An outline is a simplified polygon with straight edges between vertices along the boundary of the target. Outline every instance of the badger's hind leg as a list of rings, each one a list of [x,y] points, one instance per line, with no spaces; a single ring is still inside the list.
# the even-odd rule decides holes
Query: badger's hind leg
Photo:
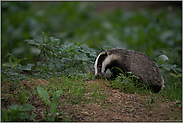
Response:
[[[161,86],[157,85],[152,85],[152,90],[154,93],[158,93],[161,89]]]
[[[160,93],[158,92],[162,90],[162,86],[154,83],[155,84],[150,84],[148,85],[148,89],[152,90],[154,93]]]
[[[142,82],[142,80],[137,81],[135,82],[135,86],[137,86],[139,88],[143,88],[149,90],[150,90],[154,93],[158,93],[161,89],[162,91],[162,86],[155,83],[146,82]]]

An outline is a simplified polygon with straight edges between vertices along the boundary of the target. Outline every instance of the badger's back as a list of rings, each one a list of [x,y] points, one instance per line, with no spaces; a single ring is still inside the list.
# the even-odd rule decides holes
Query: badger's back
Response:
[[[137,76],[140,77],[141,80],[144,84],[149,83],[147,84],[152,84],[156,86],[156,85],[161,87],[164,82],[163,78],[160,73],[160,71],[157,65],[146,56],[144,54],[132,51],[127,51],[127,54],[124,59],[124,64],[125,62],[128,70],[128,71],[132,72],[132,74]]]

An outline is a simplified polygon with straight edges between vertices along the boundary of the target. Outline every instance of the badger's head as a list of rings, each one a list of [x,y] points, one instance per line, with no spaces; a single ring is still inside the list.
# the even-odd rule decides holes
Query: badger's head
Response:
[[[107,53],[105,52],[100,53],[97,57],[96,57],[94,66],[95,70],[95,77],[102,76],[103,76],[104,72],[103,70],[102,72],[102,66],[103,68],[102,64],[106,58],[107,57]]]
[[[107,70],[108,68],[109,70],[111,66],[111,62],[112,64],[113,62],[117,57],[117,56],[113,54],[109,54],[108,52],[103,52],[101,53],[96,57],[94,66],[95,70],[95,77],[99,77],[100,75],[102,78]]]

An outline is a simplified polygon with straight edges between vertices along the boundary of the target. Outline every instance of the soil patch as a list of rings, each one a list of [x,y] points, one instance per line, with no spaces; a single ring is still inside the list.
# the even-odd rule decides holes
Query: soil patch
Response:
[[[92,81],[86,81],[87,87],[92,90],[82,95],[91,95],[96,87],[95,85],[100,88],[101,94],[107,95],[105,99],[101,102],[96,99],[96,101],[90,101],[90,98],[86,98],[85,101],[78,101],[78,99],[68,94],[64,94],[59,97],[62,103],[57,106],[57,110],[63,113],[62,115],[56,112],[56,121],[66,121],[69,119],[68,121],[91,122],[125,122],[123,121],[130,122],[135,122],[139,121],[144,122],[149,122],[154,121],[152,122],[163,121],[182,122],[182,104],[168,100],[155,96],[155,94],[148,95],[146,94],[139,94],[135,93],[133,94],[121,92],[120,90],[109,87],[104,83],[108,82],[104,80],[96,80]],[[45,110],[45,106],[40,97],[35,97],[29,98],[28,102],[32,102],[32,105],[37,108],[32,111],[37,115],[36,120],[46,121],[43,113]],[[28,88],[37,87],[37,85],[44,85],[50,83],[47,81],[42,79],[40,80],[34,80],[25,80],[20,84],[24,84]],[[10,99],[6,99],[5,94],[4,93],[3,99],[1,95],[2,108],[7,108],[7,104],[12,103],[6,101]],[[32,82],[37,82],[28,86],[26,83],[31,83]],[[78,103],[73,103],[76,99]],[[3,93],[3,90],[1,86],[1,92]],[[13,97],[11,98],[16,101]]]
[[[93,81],[89,81],[86,83],[97,83],[97,86],[101,84],[104,89],[102,90],[104,91],[109,90],[107,92],[109,96],[106,98],[103,104],[99,104],[91,103],[86,104],[66,105],[64,108],[64,112],[66,112],[72,117],[70,117],[73,121],[96,122],[125,122],[123,121],[132,122],[138,122],[136,121],[146,122],[155,121],[153,122],[162,121],[170,121],[170,117],[174,116],[174,120],[171,121],[179,121],[178,122],[182,121],[182,117],[181,119],[182,113],[182,106],[176,107],[175,106],[176,102],[174,102],[162,100],[151,101],[148,96],[143,96],[136,93],[134,94],[128,94],[124,93],[119,90],[115,89],[111,89],[107,87],[104,83],[106,82],[104,81]]]

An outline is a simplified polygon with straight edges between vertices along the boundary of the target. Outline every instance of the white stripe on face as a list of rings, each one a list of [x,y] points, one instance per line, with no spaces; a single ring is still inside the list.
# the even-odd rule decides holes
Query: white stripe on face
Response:
[[[103,52],[99,54],[96,59],[95,62],[94,66],[95,70],[95,75],[97,75],[98,71],[97,66],[99,57],[103,54],[105,53]]]
[[[102,71],[100,72],[104,73],[105,71],[106,66],[110,64],[111,62],[111,61],[119,59],[118,58],[118,56],[114,55],[109,55],[102,63]]]

